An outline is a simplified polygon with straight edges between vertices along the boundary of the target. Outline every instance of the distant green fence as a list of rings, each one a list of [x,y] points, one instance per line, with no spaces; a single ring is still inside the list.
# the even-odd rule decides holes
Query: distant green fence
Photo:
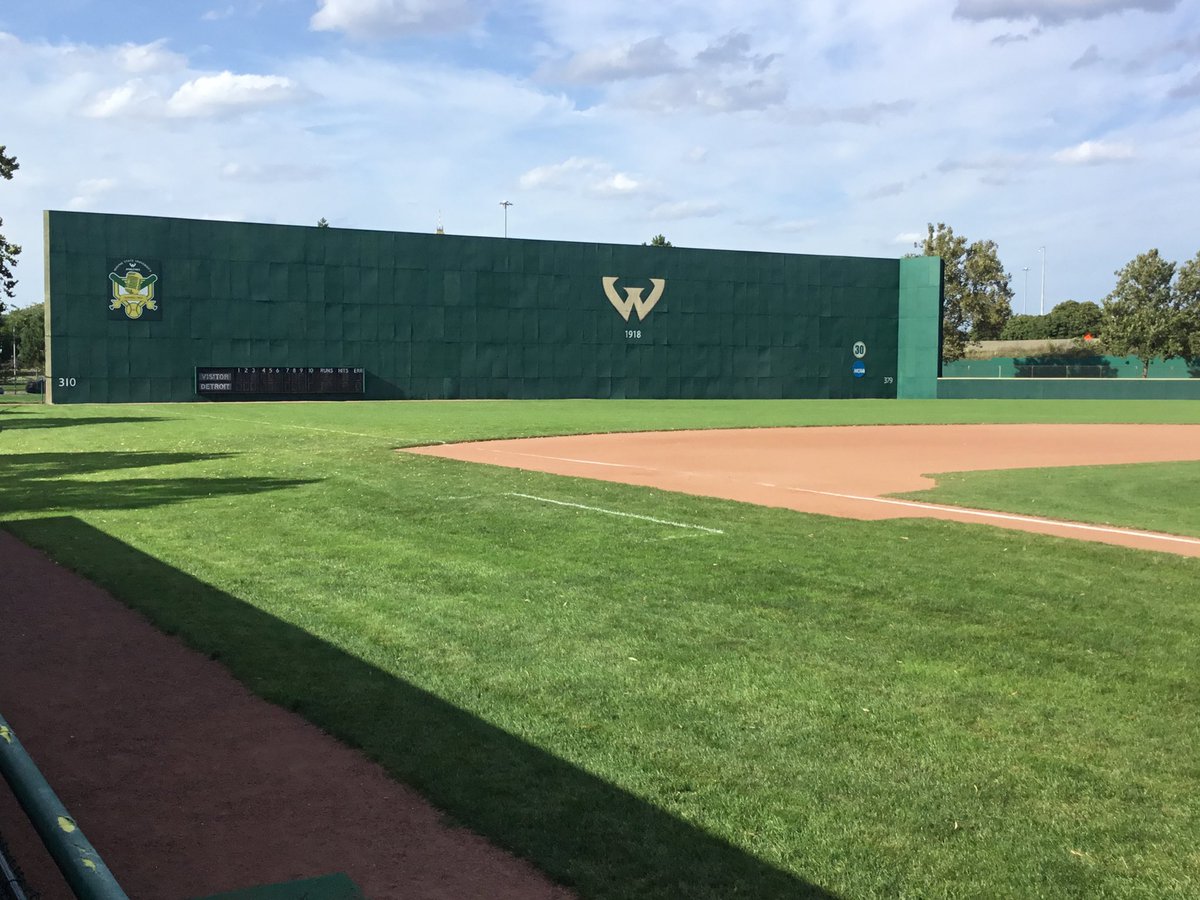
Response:
[[[937,395],[939,399],[1047,399],[1102,400],[1120,399],[1143,400],[1200,400],[1200,379],[1059,378],[944,378],[938,380]]]
[[[1090,356],[1076,357],[1047,356],[1003,357],[982,360],[966,359],[943,363],[943,377],[967,378],[1142,378],[1142,362],[1134,357]],[[1172,379],[1200,378],[1200,360],[1171,359],[1153,361],[1149,369],[1149,378]]]

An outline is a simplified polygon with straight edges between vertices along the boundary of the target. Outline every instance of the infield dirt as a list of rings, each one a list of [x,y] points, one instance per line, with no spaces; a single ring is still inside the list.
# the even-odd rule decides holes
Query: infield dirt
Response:
[[[920,517],[973,523],[1200,557],[1200,539],[892,499],[885,495],[928,489],[937,483],[928,473],[1200,460],[1200,425],[1063,425],[1031,424],[814,427],[623,433],[490,441],[412,448],[408,452],[623,483],[862,520]]]

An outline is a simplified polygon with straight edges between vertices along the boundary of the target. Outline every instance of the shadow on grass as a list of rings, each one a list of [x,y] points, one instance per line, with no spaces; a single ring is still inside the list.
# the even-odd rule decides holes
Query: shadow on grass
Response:
[[[109,416],[87,417],[50,417],[10,412],[0,417],[0,430],[41,429],[57,428],[86,425],[100,425],[145,423],[170,421],[161,417],[129,417]],[[11,403],[12,408],[25,404]]]
[[[141,478],[97,481],[71,477],[125,469],[179,464],[228,458],[231,454],[127,452],[10,454],[0,458],[0,514],[26,513],[63,509],[128,509],[150,507],[214,496],[256,493],[299,486],[312,481],[249,477],[214,477],[210,476]]]
[[[219,660],[260,696],[288,707],[375,760],[468,827],[524,857],[586,898],[804,898],[834,900],[834,894],[790,875],[620,789],[436,697],[234,597],[197,580],[71,517],[8,521],[2,527],[105,588],[166,631]]]

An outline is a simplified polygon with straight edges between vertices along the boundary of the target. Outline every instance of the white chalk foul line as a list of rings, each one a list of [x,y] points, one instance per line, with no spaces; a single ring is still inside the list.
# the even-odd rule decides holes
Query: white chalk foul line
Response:
[[[505,496],[521,498],[560,506],[573,508],[616,516],[630,518],[667,526],[694,530],[714,534],[724,534],[723,530],[692,524],[680,523],[641,515],[595,507],[519,493],[505,493]]]
[[[488,448],[491,452],[502,455],[512,455],[532,458],[543,459],[598,466],[638,469],[649,471],[655,471],[643,466],[598,461],[554,456]]]
[[[1200,546],[1200,540],[1165,534],[1113,527],[1091,525],[1061,520],[1002,513],[888,498],[872,497],[799,488],[787,488],[792,491],[853,500],[880,503],[905,507],[1017,522],[1142,538]]]

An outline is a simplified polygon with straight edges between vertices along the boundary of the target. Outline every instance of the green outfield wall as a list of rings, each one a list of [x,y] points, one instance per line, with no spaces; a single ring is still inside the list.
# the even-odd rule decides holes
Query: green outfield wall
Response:
[[[169,401],[263,396],[200,392],[197,371],[224,366],[291,385],[292,396],[387,399],[631,397],[660,398],[838,398],[936,395],[942,276],[939,259],[899,260],[468,237],[48,211],[45,215],[48,396],[55,403]],[[320,371],[355,373],[332,394]]]

